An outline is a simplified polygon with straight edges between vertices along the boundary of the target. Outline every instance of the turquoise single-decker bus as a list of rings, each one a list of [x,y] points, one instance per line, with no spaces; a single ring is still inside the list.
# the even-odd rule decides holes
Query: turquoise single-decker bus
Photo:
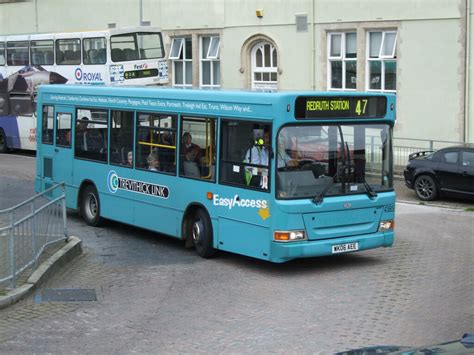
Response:
[[[220,250],[280,263],[297,258],[323,256],[392,246],[394,238],[395,194],[393,187],[392,131],[395,122],[396,102],[394,94],[350,92],[258,92],[195,90],[143,87],[113,87],[48,85],[39,87],[38,102],[36,191],[43,191],[56,183],[65,182],[67,207],[77,209],[88,225],[97,226],[105,218],[182,239],[202,257],[210,257]]]

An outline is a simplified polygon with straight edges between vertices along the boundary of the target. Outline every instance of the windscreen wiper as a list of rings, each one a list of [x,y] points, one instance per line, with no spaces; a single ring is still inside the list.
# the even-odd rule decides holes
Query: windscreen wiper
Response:
[[[322,203],[323,199],[324,196],[335,182],[339,175],[348,168],[348,166],[344,164],[339,167],[336,173],[330,181],[328,181],[320,193],[313,198],[313,202],[317,204]]]
[[[361,179],[364,186],[370,199],[373,199],[378,196],[376,192],[373,189],[367,182],[365,179]]]

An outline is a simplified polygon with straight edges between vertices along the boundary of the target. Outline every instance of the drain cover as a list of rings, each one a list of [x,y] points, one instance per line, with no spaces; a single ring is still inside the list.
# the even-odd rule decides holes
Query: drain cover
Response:
[[[78,302],[97,301],[97,298],[95,289],[43,289],[40,294],[36,295],[35,300],[36,303],[47,302]]]

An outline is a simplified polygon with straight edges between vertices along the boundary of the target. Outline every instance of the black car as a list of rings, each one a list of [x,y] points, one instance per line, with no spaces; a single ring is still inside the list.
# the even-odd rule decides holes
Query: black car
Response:
[[[343,352],[336,353],[335,355],[378,355],[382,354],[413,355],[428,355],[441,354],[464,355],[469,355],[474,354],[474,334],[464,334],[460,340],[452,341],[434,345],[412,348],[414,347],[398,346],[376,346],[350,350]]]
[[[450,195],[454,197],[459,197],[474,198],[474,144],[468,144],[461,146],[444,148],[434,152],[418,152],[410,155],[408,164],[404,172],[405,183],[407,187],[414,189],[418,197],[422,200],[427,201],[432,200],[441,195]]]

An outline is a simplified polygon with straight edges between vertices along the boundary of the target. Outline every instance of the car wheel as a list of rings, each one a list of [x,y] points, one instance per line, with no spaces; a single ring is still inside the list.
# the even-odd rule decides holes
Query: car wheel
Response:
[[[0,128],[0,153],[6,153],[8,150],[7,142],[5,133],[4,133],[3,129]]]
[[[83,191],[81,196],[80,209],[80,213],[84,220],[88,225],[94,226],[98,226],[101,224],[102,220],[100,216],[100,202],[98,193],[96,189],[93,185],[88,185]]]
[[[437,196],[437,188],[436,184],[434,180],[431,176],[427,175],[422,175],[417,177],[414,185],[414,189],[417,195],[421,200],[425,201],[429,201],[434,200]]]
[[[212,224],[206,212],[202,209],[198,209],[192,216],[188,225],[190,230],[188,232],[191,238],[195,248],[198,255],[204,258],[209,258],[215,255],[216,251],[213,246],[213,237]]]

